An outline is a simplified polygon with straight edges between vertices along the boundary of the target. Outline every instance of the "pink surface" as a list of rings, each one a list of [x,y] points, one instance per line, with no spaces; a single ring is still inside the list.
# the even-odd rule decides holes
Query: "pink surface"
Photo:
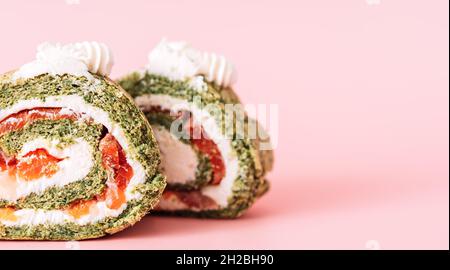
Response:
[[[70,248],[93,249],[99,248],[174,249],[241,249],[378,248],[386,249],[449,248],[449,125],[448,1],[377,0],[319,1],[181,1],[102,1],[82,0],[18,1],[0,2],[0,22],[3,26],[0,56],[0,72],[11,70],[32,59],[37,44],[46,40],[65,42],[88,40],[98,40],[109,44],[115,53],[116,62],[113,78],[145,64],[148,50],[164,35],[173,40],[186,39],[197,47],[225,54],[236,64],[240,77],[236,87],[245,103],[278,104],[280,117],[275,169],[270,175],[272,190],[241,219],[228,221],[149,217],[134,227],[114,236],[99,240],[76,243],[54,242],[14,242],[0,241],[0,249],[19,248],[47,249]]]

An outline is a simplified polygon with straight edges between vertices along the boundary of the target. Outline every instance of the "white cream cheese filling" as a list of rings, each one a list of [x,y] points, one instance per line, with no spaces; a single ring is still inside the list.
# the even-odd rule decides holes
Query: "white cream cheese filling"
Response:
[[[195,181],[198,162],[197,154],[191,146],[178,140],[172,133],[162,126],[156,125],[152,125],[154,134],[159,146],[161,155],[161,160],[160,169],[165,174],[167,183],[178,184],[185,184],[191,181]]]
[[[222,207],[226,207],[228,204],[228,199],[232,194],[232,188],[235,180],[238,176],[239,170],[239,165],[238,158],[231,146],[231,140],[227,138],[222,133],[219,127],[216,123],[214,119],[207,110],[203,110],[194,104],[182,99],[172,97],[172,96],[160,94],[154,94],[150,95],[144,95],[136,97],[135,101],[140,108],[144,111],[149,109],[153,106],[159,106],[164,110],[169,110],[175,112],[185,110],[192,112],[194,120],[197,124],[201,124],[204,130],[209,137],[217,146],[220,151],[225,167],[225,175],[220,184],[207,186],[200,189],[201,193],[213,199],[216,203]],[[166,202],[162,202],[159,207],[164,206],[170,207]]]
[[[125,191],[126,201],[142,198],[142,194],[135,190],[138,185],[144,183],[146,178],[145,171],[141,164],[129,156],[130,149],[126,138],[122,129],[119,124],[112,121],[109,116],[108,113],[85,102],[82,97],[75,95],[67,95],[65,96],[49,96],[44,100],[38,99],[22,100],[7,108],[0,110],[0,121],[12,114],[28,109],[32,109],[38,107],[60,107],[69,109],[77,113],[82,113],[105,126],[108,130],[116,139],[123,149],[126,155],[127,161],[133,170],[133,175]],[[90,213],[78,219],[74,218],[63,210],[49,210],[21,209],[14,212],[16,217],[16,221],[0,220],[1,223],[6,226],[49,224],[61,224],[72,221],[78,224],[82,225],[100,220],[106,217],[116,217],[126,209],[127,204],[125,203],[117,210],[107,208],[104,202],[96,202]]]
[[[79,225],[84,225],[95,222],[99,221],[108,217],[116,217],[120,215],[126,208],[126,204],[123,204],[120,208],[116,209],[111,209],[107,207],[105,202],[98,202],[92,205],[88,214],[84,215],[79,218],[75,218],[67,212],[60,210],[24,209],[20,209],[14,212],[16,219],[15,221],[11,221],[5,220],[0,222],[6,226],[12,226],[31,225],[33,226],[41,224],[61,224],[69,222],[75,223]]]

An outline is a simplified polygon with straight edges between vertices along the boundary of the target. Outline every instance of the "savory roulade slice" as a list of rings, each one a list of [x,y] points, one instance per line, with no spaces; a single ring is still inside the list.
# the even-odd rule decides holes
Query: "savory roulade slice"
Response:
[[[159,151],[147,120],[125,91],[106,77],[109,73],[112,65],[111,53],[105,45],[93,42],[64,45],[43,44],[38,49],[36,60],[15,71],[0,76],[0,239],[61,240],[75,240],[99,237],[117,232],[136,223],[158,202],[165,185],[164,177],[158,173]]]
[[[263,141],[256,137],[249,136],[250,127],[258,126],[255,120],[250,120],[241,109],[241,117],[227,118],[230,109],[238,111],[240,103],[231,86],[235,79],[235,73],[231,64],[224,58],[215,54],[203,53],[193,49],[183,42],[171,43],[164,40],[149,54],[149,64],[145,70],[132,73],[120,80],[121,86],[131,94],[152,125],[161,153],[161,170],[166,175],[168,186],[157,209],[165,214],[186,215],[205,217],[237,217],[253,203],[255,198],[263,194],[268,188],[268,183],[265,179],[266,172],[271,169],[273,157],[268,138]]]

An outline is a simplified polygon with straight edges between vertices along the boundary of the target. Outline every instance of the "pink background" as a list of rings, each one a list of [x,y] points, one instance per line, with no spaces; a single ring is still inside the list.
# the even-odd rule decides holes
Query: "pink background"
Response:
[[[112,237],[75,244],[62,242],[0,242],[0,249],[18,248],[49,249],[79,248],[84,249],[108,248],[157,249],[348,249],[380,248],[385,249],[449,248],[449,125],[448,1],[377,0],[315,1],[282,1],[278,0],[226,1],[106,1],[76,0],[30,1],[1,1],[0,8],[1,39],[0,72],[11,70],[32,59],[37,44],[43,41],[67,42],[87,40],[102,41],[110,45],[115,54],[116,62],[112,78],[146,64],[148,52],[164,35],[173,40],[186,39],[196,47],[225,54],[236,64],[240,76],[236,88],[246,103],[278,104],[280,117],[275,169],[270,175],[273,184],[271,192],[257,203],[245,216],[237,220],[206,220],[148,217],[134,227]]]

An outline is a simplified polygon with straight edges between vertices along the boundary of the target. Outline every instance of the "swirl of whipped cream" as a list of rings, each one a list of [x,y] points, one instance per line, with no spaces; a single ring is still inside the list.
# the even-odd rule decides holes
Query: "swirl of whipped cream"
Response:
[[[108,76],[111,72],[114,61],[112,51],[104,43],[92,42],[83,42],[74,44],[75,49],[77,57],[84,62],[87,66],[89,71],[92,73],[104,76]]]
[[[220,86],[227,87],[234,83],[236,79],[236,73],[233,66],[224,56],[218,55],[214,53],[203,53],[203,63],[199,72],[205,75],[208,81],[213,81]]]
[[[229,87],[236,82],[236,72],[232,64],[224,57],[213,53],[201,52],[192,48],[187,42],[169,42],[164,38],[149,54],[149,61],[147,68],[149,72],[168,77],[173,80],[193,79],[196,75],[203,75],[207,81],[213,82],[219,86],[224,88]]]
[[[89,79],[93,79],[91,73],[106,76],[110,74],[113,64],[113,57],[111,51],[105,44],[96,42],[82,42],[79,43],[63,45],[59,44],[43,43],[38,46],[35,60],[20,67],[13,75],[13,79],[24,78],[30,78],[47,73],[53,75],[58,75],[69,74],[77,76],[84,76]]]

